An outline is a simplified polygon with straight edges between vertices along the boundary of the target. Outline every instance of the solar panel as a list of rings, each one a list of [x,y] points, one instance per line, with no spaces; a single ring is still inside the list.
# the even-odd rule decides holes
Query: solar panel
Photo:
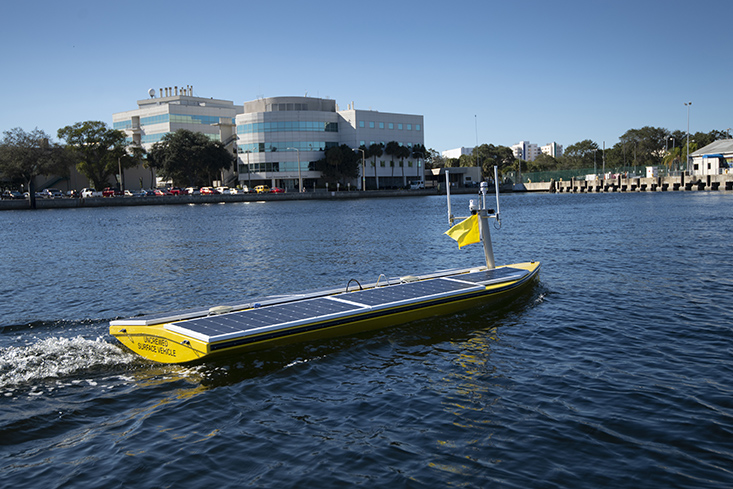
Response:
[[[442,279],[435,279],[431,280],[375,288],[361,291],[357,291],[339,296],[350,301],[370,306],[375,306],[386,305],[413,299],[424,298],[436,295],[465,290],[473,287],[473,285]]]
[[[475,272],[453,276],[451,279],[470,282],[478,284],[487,285],[497,282],[512,280],[517,280],[523,277],[530,272],[526,270],[508,267],[502,268],[492,269],[479,272]]]
[[[483,287],[464,282],[460,282],[444,279],[431,280],[388,286],[325,297],[298,301],[230,313],[187,320],[167,325],[166,328],[201,340],[211,342],[246,336],[284,327],[293,327],[298,325],[323,321],[362,312],[459,294],[475,290],[479,292]]]
[[[361,309],[359,305],[350,304],[325,298],[317,298],[253,309],[215,316],[210,316],[179,322],[165,327],[175,331],[206,341],[218,341],[264,330],[274,326],[287,325],[291,326],[304,322],[310,322],[328,319]]]

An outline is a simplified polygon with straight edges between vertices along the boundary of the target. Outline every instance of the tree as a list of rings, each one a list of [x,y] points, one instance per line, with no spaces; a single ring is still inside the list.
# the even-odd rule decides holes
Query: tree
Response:
[[[395,154],[400,160],[400,165],[402,170],[402,174],[403,186],[407,185],[405,174],[404,159],[410,157],[412,153],[409,147],[402,145],[400,145]]]
[[[394,158],[397,154],[401,145],[395,141],[391,141],[386,144],[385,150],[384,148],[384,153],[390,156],[391,158],[392,177],[394,177]]]
[[[576,143],[566,148],[562,157],[560,158],[562,169],[576,169],[592,167],[593,165],[595,154],[599,149],[598,144],[591,140],[587,139]]]
[[[511,168],[515,161],[514,152],[508,147],[499,145],[487,144],[483,144],[473,149],[472,156],[480,163],[482,174],[482,178],[487,179],[493,179],[493,167],[496,166],[501,171]]]
[[[67,152],[62,147],[51,142],[49,135],[37,128],[29,133],[18,127],[4,132],[4,137],[0,147],[0,172],[11,181],[22,182],[29,191],[30,206],[35,208],[35,190],[34,179],[41,175],[56,175],[68,177],[71,161]]]
[[[234,157],[220,141],[214,141],[202,133],[181,129],[163,136],[160,142],[154,144],[149,153],[148,158],[150,166],[158,171],[162,177],[172,180],[175,186],[203,186],[208,185],[215,180],[222,170],[230,169],[234,161]]]
[[[424,175],[425,161],[429,154],[427,150],[424,145],[420,144],[415,144],[412,148],[412,157],[417,160],[417,167],[419,179],[422,181],[424,180]],[[422,160],[423,165],[419,164]]]
[[[117,173],[119,167],[128,168],[137,165],[137,160],[127,155],[126,146],[126,134],[122,131],[111,129],[104,122],[98,121],[87,121],[76,123],[58,130],[58,137],[66,141],[68,149],[72,151],[77,162],[77,170],[88,178],[93,186],[98,189],[108,186],[109,177]]]
[[[540,153],[533,161],[527,163],[527,168],[528,172],[532,172],[551,171],[557,168],[559,162],[553,157],[544,153]]]
[[[670,133],[667,129],[646,126],[639,129],[630,129],[619,138],[621,144],[628,146],[632,144],[634,153],[634,162],[635,166],[658,166],[662,162]]]
[[[343,144],[341,146],[329,148],[325,152],[325,158],[315,162],[315,169],[320,172],[323,179],[329,184],[344,183],[344,180],[350,180],[359,177],[359,155],[347,145]]]
[[[367,155],[373,158],[373,163],[376,189],[379,190],[379,182],[377,172],[377,167],[376,158],[382,157],[384,150],[384,145],[381,143],[373,143],[369,146]]]
[[[430,148],[427,152],[425,159],[425,168],[428,169],[437,168],[441,168],[445,166],[445,160],[442,155],[434,149]]]

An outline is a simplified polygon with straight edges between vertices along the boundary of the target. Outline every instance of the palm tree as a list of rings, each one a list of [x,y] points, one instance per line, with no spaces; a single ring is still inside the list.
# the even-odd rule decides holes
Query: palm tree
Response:
[[[412,157],[418,160],[417,169],[417,174],[420,181],[424,181],[424,169],[421,171],[420,160],[424,160],[426,157],[428,152],[424,145],[420,144],[415,144],[412,148]]]
[[[395,141],[391,141],[387,143],[387,144],[383,152],[391,157],[392,180],[394,176],[394,158],[400,150],[400,144]]]
[[[409,158],[411,154],[411,149],[406,146],[400,145],[400,146],[396,154],[396,156],[400,158],[400,165],[402,169],[402,181],[403,187],[407,185],[404,166],[404,158]]]
[[[374,143],[369,146],[368,151],[368,157],[373,157],[373,161],[375,178],[376,189],[379,190],[379,182],[378,178],[377,171],[376,159],[384,154],[383,153],[384,145],[381,143]]]

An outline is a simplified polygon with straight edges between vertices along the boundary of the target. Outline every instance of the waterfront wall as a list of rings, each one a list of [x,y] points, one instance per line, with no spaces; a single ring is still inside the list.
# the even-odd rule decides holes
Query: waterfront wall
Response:
[[[96,207],[163,205],[214,204],[232,202],[248,202],[271,201],[343,199],[377,198],[392,197],[403,197],[423,195],[434,195],[439,192],[434,189],[418,190],[330,191],[323,190],[314,192],[272,194],[200,195],[190,195],[147,197],[104,197],[86,198],[36,199],[36,209]],[[1,200],[0,205],[0,210],[14,210],[29,209],[29,202],[25,200]],[[461,189],[451,190],[452,193],[476,193],[477,189]]]
[[[603,180],[599,179],[595,180],[573,179],[565,181],[557,181],[530,183],[523,184],[526,191],[535,192],[584,193],[605,192],[680,191],[733,190],[733,174],[722,174],[720,175],[692,176],[686,175],[647,178],[641,177],[625,178],[620,176],[616,178]]]

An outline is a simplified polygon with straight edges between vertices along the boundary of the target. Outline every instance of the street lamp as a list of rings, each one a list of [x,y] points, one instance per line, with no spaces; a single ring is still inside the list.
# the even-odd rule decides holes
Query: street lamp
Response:
[[[362,155],[362,190],[364,191],[366,190],[365,169],[365,152],[362,148],[357,148],[357,151],[361,151]]]
[[[285,149],[294,150],[297,152],[298,168],[298,181],[299,179],[298,188],[298,192],[302,192],[303,188],[302,184],[302,180],[300,162],[299,149],[291,147],[289,147]]]
[[[686,164],[688,173],[690,173],[690,166],[689,143],[689,125],[690,111],[690,107],[692,104],[692,102],[688,102],[683,104],[687,107],[687,147]]]

